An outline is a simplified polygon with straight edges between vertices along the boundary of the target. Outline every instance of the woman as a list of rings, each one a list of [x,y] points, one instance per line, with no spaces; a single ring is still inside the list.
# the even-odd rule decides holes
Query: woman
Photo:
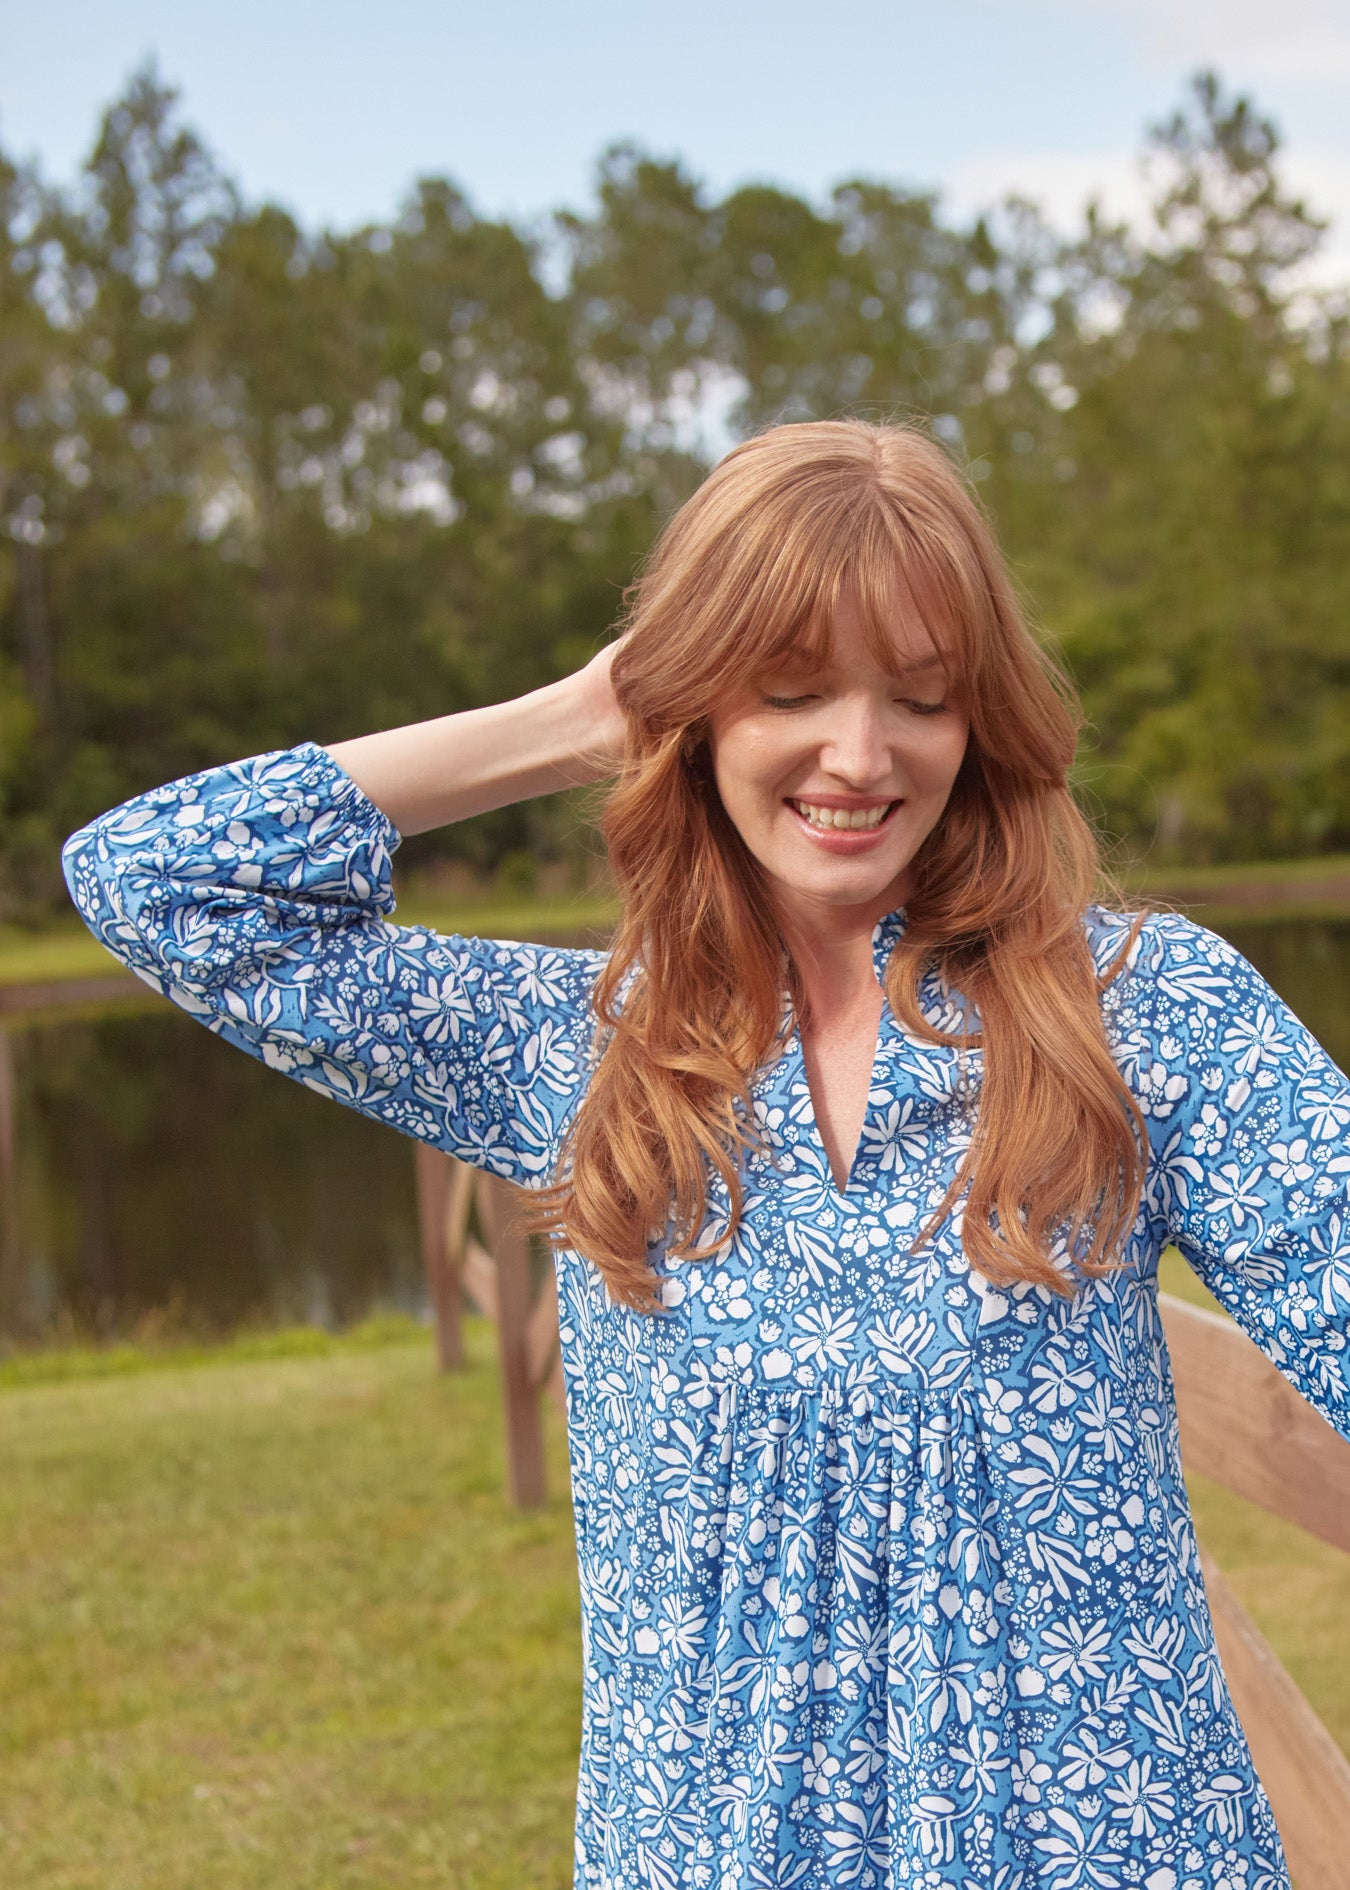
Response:
[[[1093,903],[1097,850],[1065,787],[1076,733],[1069,689],[1027,631],[983,517],[942,453],[912,429],[833,422],[776,428],[734,450],[665,530],[631,598],[622,637],[576,675],[513,702],[324,747],[311,743],[196,774],[103,815],[66,844],[71,894],[103,943],[210,1029],[314,1088],[530,1189],[555,1240],[583,1617],[585,1703],[576,1831],[576,1884],[616,1890],[687,1885],[1273,1890],[1289,1878],[1216,1655],[1182,1474],[1155,1284],[1159,1252],[1171,1240],[1301,1393],[1349,1436],[1345,1226],[1350,1085],[1242,956],[1200,925]],[[624,909],[611,955],[449,937],[391,924],[390,854],[400,837],[621,769],[604,824]]]

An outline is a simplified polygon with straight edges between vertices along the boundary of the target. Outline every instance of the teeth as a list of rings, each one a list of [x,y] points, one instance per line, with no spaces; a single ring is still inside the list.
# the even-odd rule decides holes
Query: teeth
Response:
[[[890,803],[868,809],[830,809],[795,800],[791,804],[810,824],[818,828],[859,830],[876,828],[889,810]]]

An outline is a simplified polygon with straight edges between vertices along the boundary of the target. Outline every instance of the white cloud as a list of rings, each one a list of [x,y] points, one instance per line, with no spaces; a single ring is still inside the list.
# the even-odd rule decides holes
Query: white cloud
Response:
[[[1350,76],[1350,11],[1343,0],[1077,0],[1077,5],[1099,12],[1108,9],[1143,25],[1145,54],[1158,64],[1217,64],[1224,72],[1245,77],[1271,77],[1311,83],[1337,83]]]
[[[948,180],[944,195],[948,209],[967,216],[1015,193],[1039,204],[1055,227],[1068,232],[1080,226],[1089,199],[1096,196],[1107,216],[1140,226],[1147,220],[1149,196],[1143,166],[1137,153],[1020,152],[980,157],[967,162]],[[1350,152],[1281,151],[1277,162],[1286,190],[1301,196],[1309,210],[1331,221],[1320,251],[1307,265],[1302,278],[1310,286],[1350,286]]]
[[[1282,154],[1282,169],[1288,188],[1301,195],[1310,211],[1331,221],[1320,250],[1307,267],[1308,281],[1326,285],[1350,286],[1350,153],[1305,151]]]
[[[944,184],[944,197],[949,207],[968,215],[1015,193],[1038,204],[1057,228],[1070,229],[1080,223],[1089,200],[1095,196],[1108,216],[1134,222],[1143,219],[1147,208],[1147,194],[1138,155],[1133,153],[1024,152],[986,155],[966,161]]]

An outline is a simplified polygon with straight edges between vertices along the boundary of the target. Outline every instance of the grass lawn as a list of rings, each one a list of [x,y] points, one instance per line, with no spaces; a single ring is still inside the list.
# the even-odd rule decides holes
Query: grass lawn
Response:
[[[317,1333],[260,1335],[211,1352],[45,1354],[0,1365],[0,1689],[0,1884],[14,1890],[567,1890],[577,1755],[580,1648],[563,1423],[545,1412],[551,1503],[523,1515],[506,1506],[492,1330],[471,1318],[464,1374],[437,1377],[428,1336],[409,1322],[385,1321],[337,1340]],[[1344,1750],[1350,1753],[1350,1560],[1197,1477],[1191,1487],[1201,1536]],[[1172,1255],[1164,1285],[1205,1303],[1205,1291]]]
[[[410,1323],[335,1343],[262,1341],[199,1362],[142,1369],[128,1352],[97,1376],[75,1376],[78,1360],[10,1361],[0,1397],[0,1883],[13,1890],[391,1890],[563,1890],[569,1883],[580,1705],[580,1642],[563,1423],[548,1409],[550,1505],[527,1515],[506,1507],[492,1330],[471,1319],[464,1374],[437,1377],[428,1335]]]
[[[1144,866],[1124,875],[1125,882],[1132,887],[1153,889],[1162,894],[1170,887],[1195,887],[1218,896],[1225,891],[1239,890],[1253,883],[1277,886],[1281,884],[1339,880],[1350,876],[1350,854],[1340,853],[1291,860],[1234,862],[1205,866],[1160,868]]]
[[[28,983],[104,976],[115,973],[120,966],[77,917],[71,917],[38,932],[16,927],[0,927],[0,984]]]
[[[1350,917],[1350,855],[1340,854],[1301,860],[1239,863],[1193,868],[1141,868],[1121,876],[1125,892],[1167,905],[1176,904],[1199,922],[1215,930],[1267,921],[1304,922],[1336,922]]]

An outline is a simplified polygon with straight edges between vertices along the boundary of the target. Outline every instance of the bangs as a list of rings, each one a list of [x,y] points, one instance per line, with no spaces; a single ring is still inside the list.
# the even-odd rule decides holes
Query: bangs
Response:
[[[757,579],[745,594],[728,667],[738,679],[791,663],[821,666],[833,658],[833,621],[845,596],[854,599],[869,650],[880,667],[900,678],[934,649],[943,661],[949,688],[964,680],[969,668],[969,607],[963,573],[949,542],[932,542],[903,517],[881,492],[859,493],[847,508],[837,504],[820,507],[815,516],[788,520],[770,542],[754,547],[760,554]]]

